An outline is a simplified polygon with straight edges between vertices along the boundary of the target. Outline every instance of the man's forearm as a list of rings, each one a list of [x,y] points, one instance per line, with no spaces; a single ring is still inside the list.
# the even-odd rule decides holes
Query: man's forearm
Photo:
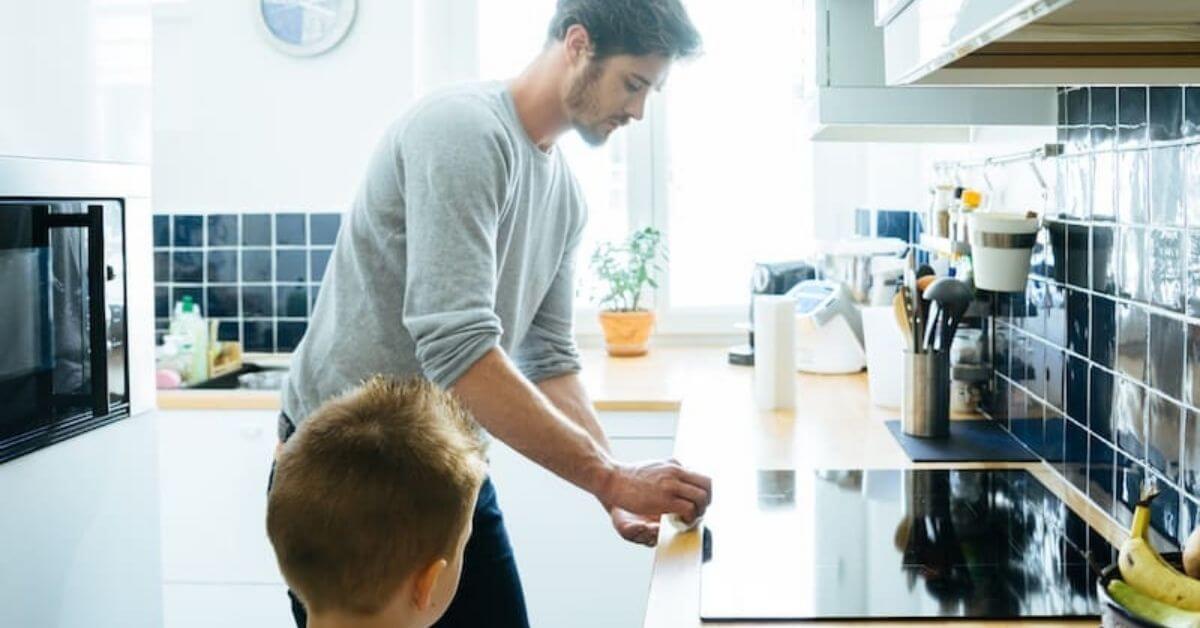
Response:
[[[591,400],[577,374],[572,373],[540,381],[537,385],[538,389],[564,414],[575,423],[589,433],[596,442],[607,452],[611,452],[611,447],[597,417]]]
[[[455,382],[451,390],[489,433],[498,438],[533,461],[601,499],[614,470],[614,462],[609,456],[607,442],[593,416],[588,427],[563,410],[523,376],[500,349],[492,349]],[[561,397],[572,409],[578,401],[572,394]],[[570,386],[552,385],[551,389],[556,394]]]

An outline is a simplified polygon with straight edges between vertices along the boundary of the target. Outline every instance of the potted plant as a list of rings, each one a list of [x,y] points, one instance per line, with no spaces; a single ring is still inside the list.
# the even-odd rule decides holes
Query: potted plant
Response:
[[[663,270],[661,264],[668,259],[661,231],[650,227],[633,232],[623,243],[601,242],[591,257],[591,267],[600,283],[599,296],[595,300],[601,309],[600,321],[604,331],[607,352],[613,356],[628,357],[646,355],[649,338],[655,322],[655,313],[642,307],[641,298],[646,287],[658,288],[656,275]]]

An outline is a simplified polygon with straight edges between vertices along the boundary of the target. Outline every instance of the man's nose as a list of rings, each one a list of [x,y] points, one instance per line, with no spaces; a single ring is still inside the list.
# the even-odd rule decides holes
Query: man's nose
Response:
[[[625,109],[625,113],[630,117],[638,121],[643,120],[647,94],[643,93],[633,99]]]

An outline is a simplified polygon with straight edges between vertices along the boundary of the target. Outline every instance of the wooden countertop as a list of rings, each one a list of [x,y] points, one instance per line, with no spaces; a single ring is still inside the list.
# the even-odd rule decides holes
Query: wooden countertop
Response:
[[[1017,468],[1029,470],[1112,543],[1124,541],[1125,531],[1090,505],[1086,498],[1043,463],[986,463],[912,464],[883,424],[896,414],[869,405],[866,374],[847,376],[797,375],[797,410],[782,412],[758,412],[753,401],[753,368],[728,365],[723,349],[656,348],[646,358],[609,358],[600,350],[585,351],[583,379],[599,410],[680,411],[675,449],[678,460],[714,477],[714,493],[720,490],[722,480],[759,469],[886,468]],[[699,628],[700,533],[695,531],[679,533],[664,525],[656,555],[644,628]],[[159,404],[161,408],[246,409],[278,409],[279,393],[268,391],[160,391]],[[1001,627],[1011,622],[969,622],[957,620],[929,622],[879,622],[899,626]],[[1020,622],[1022,627],[1095,626],[1096,621]],[[848,626],[846,621],[755,624],[742,623],[737,626]]]

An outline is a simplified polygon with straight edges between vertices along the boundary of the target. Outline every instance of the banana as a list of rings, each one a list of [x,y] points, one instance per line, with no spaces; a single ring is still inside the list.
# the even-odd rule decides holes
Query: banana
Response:
[[[1136,590],[1121,580],[1112,580],[1108,586],[1108,591],[1112,598],[1126,609],[1141,617],[1158,623],[1167,628],[1200,628],[1200,613],[1180,609],[1152,598]]]
[[[1178,571],[1166,562],[1150,544],[1148,538],[1150,515],[1149,503],[1154,496],[1151,492],[1136,505],[1130,537],[1120,548],[1118,564],[1122,579],[1137,591],[1158,601],[1177,608],[1190,611],[1200,611],[1200,580],[1193,579]]]

